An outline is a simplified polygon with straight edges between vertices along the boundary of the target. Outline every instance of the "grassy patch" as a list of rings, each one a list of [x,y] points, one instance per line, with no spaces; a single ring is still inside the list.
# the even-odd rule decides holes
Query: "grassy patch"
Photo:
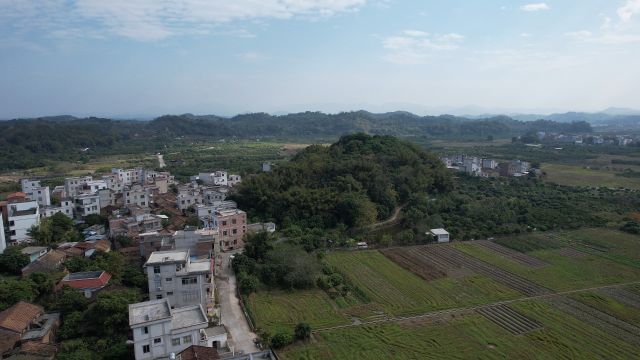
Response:
[[[322,290],[308,290],[306,291],[287,292],[281,291],[262,291],[251,295],[248,302],[254,315],[257,327],[274,333],[280,330],[292,332],[296,324],[303,321],[309,324],[312,328],[320,328],[349,323],[347,317],[337,311],[328,296]]]
[[[499,256],[477,244],[469,243],[459,243],[454,246],[470,255],[523,277],[541,285],[557,291],[561,291],[585,288],[595,286],[628,282],[640,280],[640,270],[620,264],[598,256],[590,255],[579,258],[564,257],[553,250],[542,250],[531,252],[530,255],[537,257],[550,264],[541,268],[529,268]]]
[[[327,261],[347,277],[350,283],[362,290],[371,301],[385,309],[389,314],[402,315],[417,313],[440,309],[477,304],[517,297],[518,293],[499,284],[488,278],[480,276],[475,276],[460,278],[445,278],[427,282],[396,264],[377,251],[364,251],[362,252],[337,252],[327,256]]]
[[[632,358],[636,349],[613,336],[605,333],[553,308],[542,302],[518,303],[518,310],[543,323],[543,329],[517,336],[510,333],[481,316],[473,314],[438,323],[388,323],[343,329],[317,334],[311,344],[292,346],[279,353],[283,359],[470,359],[549,359],[569,358],[574,359]]]
[[[596,256],[608,259],[618,263],[635,267],[640,269],[640,236],[606,229],[582,229],[565,234],[579,250]]]
[[[640,325],[640,310],[622,303],[610,297],[596,293],[590,292],[588,293],[579,293],[571,295],[572,298],[608,314],[631,324]]]
[[[515,237],[501,238],[496,239],[495,242],[501,245],[523,253],[539,250],[560,248],[564,246],[561,242],[544,235],[536,234],[529,235],[524,235]]]

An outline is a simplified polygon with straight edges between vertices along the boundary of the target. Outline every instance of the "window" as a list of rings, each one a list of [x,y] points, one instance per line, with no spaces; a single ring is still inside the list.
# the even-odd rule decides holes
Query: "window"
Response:
[[[193,284],[197,284],[197,277],[187,277],[182,279],[182,284],[185,285]]]
[[[156,274],[160,273],[160,266],[154,266],[154,273]]]
[[[237,244],[237,240],[234,240],[233,243],[234,245]]]
[[[227,221],[222,221],[222,225],[225,226],[227,225]]]
[[[143,345],[142,348],[142,352],[145,353],[145,354],[150,352],[150,346],[148,345]]]
[[[162,299],[163,297],[161,294],[160,295],[156,295],[156,299]]]
[[[179,346],[180,344],[180,338],[176,338],[172,339],[172,346]]]
[[[183,338],[183,342],[184,344],[188,344],[192,343],[192,336],[188,335],[190,336],[184,336]]]
[[[149,332],[148,326],[147,328],[146,325],[143,329],[143,333],[146,334],[150,333]]]
[[[226,230],[224,230],[223,233],[224,236],[228,235],[228,231]]]
[[[145,206],[145,202],[141,202],[141,206]]]
[[[167,292],[167,296],[172,296],[173,294],[173,292]]]
[[[157,345],[162,343],[162,339],[160,338],[154,338],[153,341],[154,345]]]
[[[237,234],[237,229],[233,229],[232,232],[233,234]]]
[[[172,280],[172,278],[166,278],[165,281],[167,282],[171,282]]]

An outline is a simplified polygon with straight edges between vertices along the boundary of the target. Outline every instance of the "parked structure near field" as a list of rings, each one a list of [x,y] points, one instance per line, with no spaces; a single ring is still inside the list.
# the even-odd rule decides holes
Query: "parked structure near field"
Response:
[[[438,243],[448,243],[450,240],[450,235],[445,229],[439,228],[437,229],[431,229],[429,233],[436,238]]]

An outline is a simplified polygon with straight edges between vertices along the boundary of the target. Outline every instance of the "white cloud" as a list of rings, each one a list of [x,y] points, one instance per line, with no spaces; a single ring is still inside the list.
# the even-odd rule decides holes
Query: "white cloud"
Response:
[[[403,33],[408,36],[417,37],[425,37],[429,35],[429,33],[423,31],[415,30],[407,30],[403,31]]]
[[[268,56],[258,52],[249,51],[249,52],[242,53],[237,55],[238,58],[245,62],[254,63],[260,62],[264,61],[268,59]]]
[[[420,64],[426,62],[431,56],[434,51],[441,51],[454,50],[459,48],[459,43],[466,37],[456,33],[430,35],[429,33],[421,31],[409,30],[404,30],[403,35],[386,37],[382,39],[383,47],[388,50],[383,59],[386,61],[397,64]]]
[[[96,20],[101,31],[143,41],[163,39],[173,35],[210,33],[214,27],[233,21],[267,19],[312,18],[327,17],[342,12],[355,11],[366,4],[367,0],[210,0],[21,0],[20,0],[0,0],[0,21],[5,22],[4,18],[11,19],[14,30],[29,27],[47,31],[58,30],[94,29]]]
[[[608,45],[620,45],[640,42],[640,35],[630,34],[618,32],[607,32],[599,34],[594,34],[589,31],[584,30],[573,32],[565,33],[565,35],[573,39],[573,40],[590,43],[594,43]]]
[[[627,23],[631,21],[634,16],[640,12],[640,0],[628,0],[626,4],[622,7],[617,10],[618,15],[623,22]]]
[[[545,10],[549,10],[551,8],[545,3],[531,3],[529,4],[524,5],[519,8],[523,11],[532,12]]]

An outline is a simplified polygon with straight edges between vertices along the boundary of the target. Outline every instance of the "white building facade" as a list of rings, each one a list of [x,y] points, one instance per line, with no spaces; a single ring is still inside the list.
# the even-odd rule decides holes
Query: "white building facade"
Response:
[[[40,216],[38,203],[35,201],[26,201],[28,202],[12,203],[8,205],[8,219],[9,237],[12,242],[22,242],[30,238],[28,232],[31,227],[39,225],[40,221]]]

